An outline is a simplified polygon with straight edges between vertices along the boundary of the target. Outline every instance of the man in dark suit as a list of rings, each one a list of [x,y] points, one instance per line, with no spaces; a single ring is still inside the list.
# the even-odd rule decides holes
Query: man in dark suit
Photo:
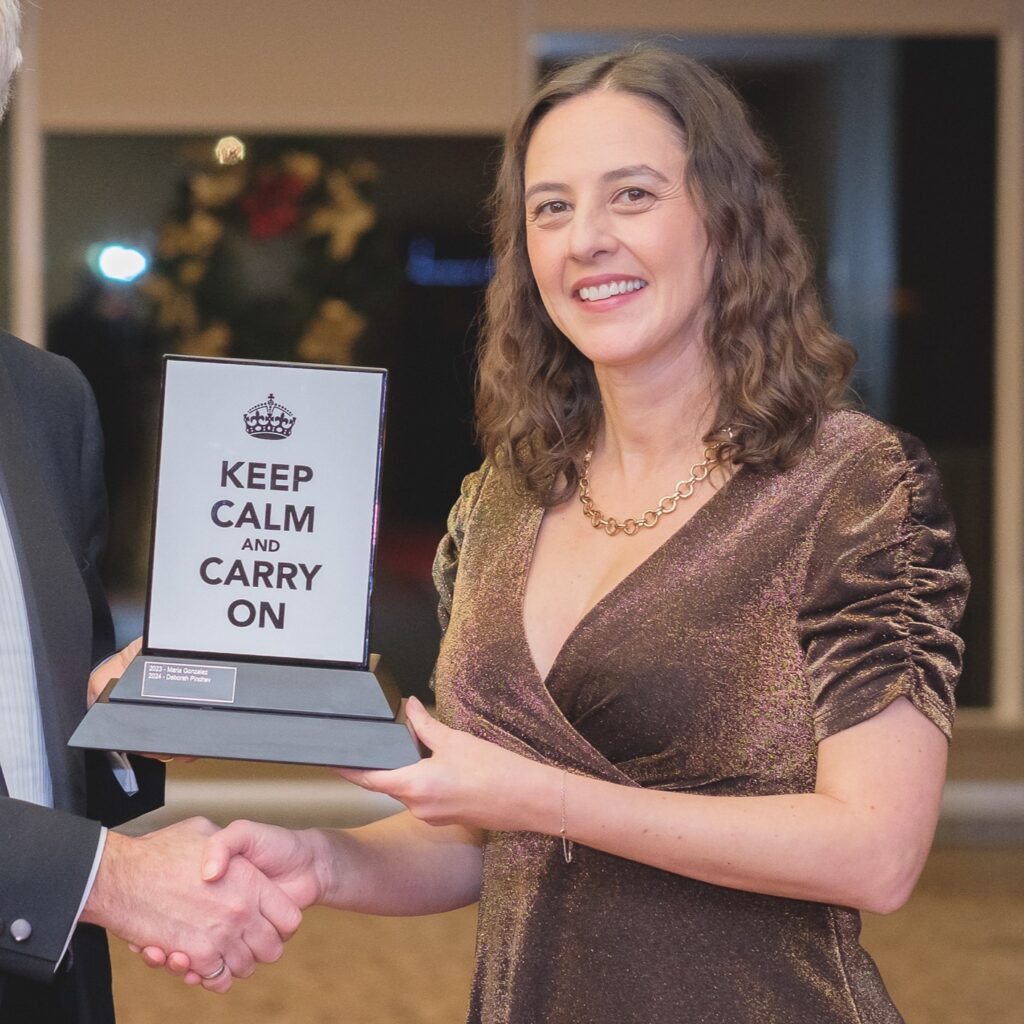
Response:
[[[112,622],[96,569],[107,522],[102,475],[102,445],[94,399],[81,373],[69,362],[0,332],[0,1020],[5,1024],[104,1024],[113,1020],[105,927],[134,943],[187,951],[206,988],[221,992],[253,971],[255,962],[275,960],[301,918],[297,907],[258,871],[242,860],[221,889],[201,881],[200,863],[204,839],[215,827],[196,818],[138,839],[107,832],[99,821],[114,825],[161,805],[164,766],[138,757],[119,784],[105,755],[68,749],[67,741],[84,712],[89,671],[113,648]],[[0,0],[0,114],[6,102],[9,78],[20,60],[17,42],[19,12],[15,0]],[[115,674],[116,665],[97,669],[100,678]]]

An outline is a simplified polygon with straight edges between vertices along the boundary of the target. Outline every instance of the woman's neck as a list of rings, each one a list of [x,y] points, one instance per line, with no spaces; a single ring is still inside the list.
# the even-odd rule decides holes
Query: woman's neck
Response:
[[[688,459],[698,458],[703,450],[702,438],[713,426],[716,403],[704,346],[688,346],[668,365],[637,367],[594,367],[603,403],[602,425],[595,443],[594,458],[621,474],[623,479],[646,476],[667,467],[677,467]]]

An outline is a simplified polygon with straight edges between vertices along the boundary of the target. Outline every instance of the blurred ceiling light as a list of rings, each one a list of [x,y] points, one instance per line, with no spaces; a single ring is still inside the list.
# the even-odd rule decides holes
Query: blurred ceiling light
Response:
[[[136,248],[119,245],[105,245],[101,249],[97,258],[97,266],[101,275],[108,280],[128,283],[133,281],[146,271],[148,264],[146,256]]]
[[[246,151],[245,144],[235,136],[226,136],[218,140],[214,148],[214,154],[217,162],[223,165],[234,165],[244,160]]]

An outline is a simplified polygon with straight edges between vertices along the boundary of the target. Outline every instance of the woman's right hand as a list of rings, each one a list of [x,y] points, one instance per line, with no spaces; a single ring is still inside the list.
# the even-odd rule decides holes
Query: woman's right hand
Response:
[[[233,856],[241,856],[248,860],[278,886],[302,909],[320,901],[330,881],[324,877],[333,861],[328,852],[325,837],[316,828],[298,831],[245,820],[237,820],[207,839],[202,868],[203,881],[213,882],[223,877]]]

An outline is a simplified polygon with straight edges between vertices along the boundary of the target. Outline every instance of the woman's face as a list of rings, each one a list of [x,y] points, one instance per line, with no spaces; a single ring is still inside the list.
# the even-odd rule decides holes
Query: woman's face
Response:
[[[525,159],[526,232],[529,260],[544,304],[555,325],[597,366],[656,365],[677,359],[692,343],[702,341],[713,262],[702,218],[685,185],[686,156],[677,131],[653,104],[627,93],[609,90],[583,94],[552,109],[535,128]]]

